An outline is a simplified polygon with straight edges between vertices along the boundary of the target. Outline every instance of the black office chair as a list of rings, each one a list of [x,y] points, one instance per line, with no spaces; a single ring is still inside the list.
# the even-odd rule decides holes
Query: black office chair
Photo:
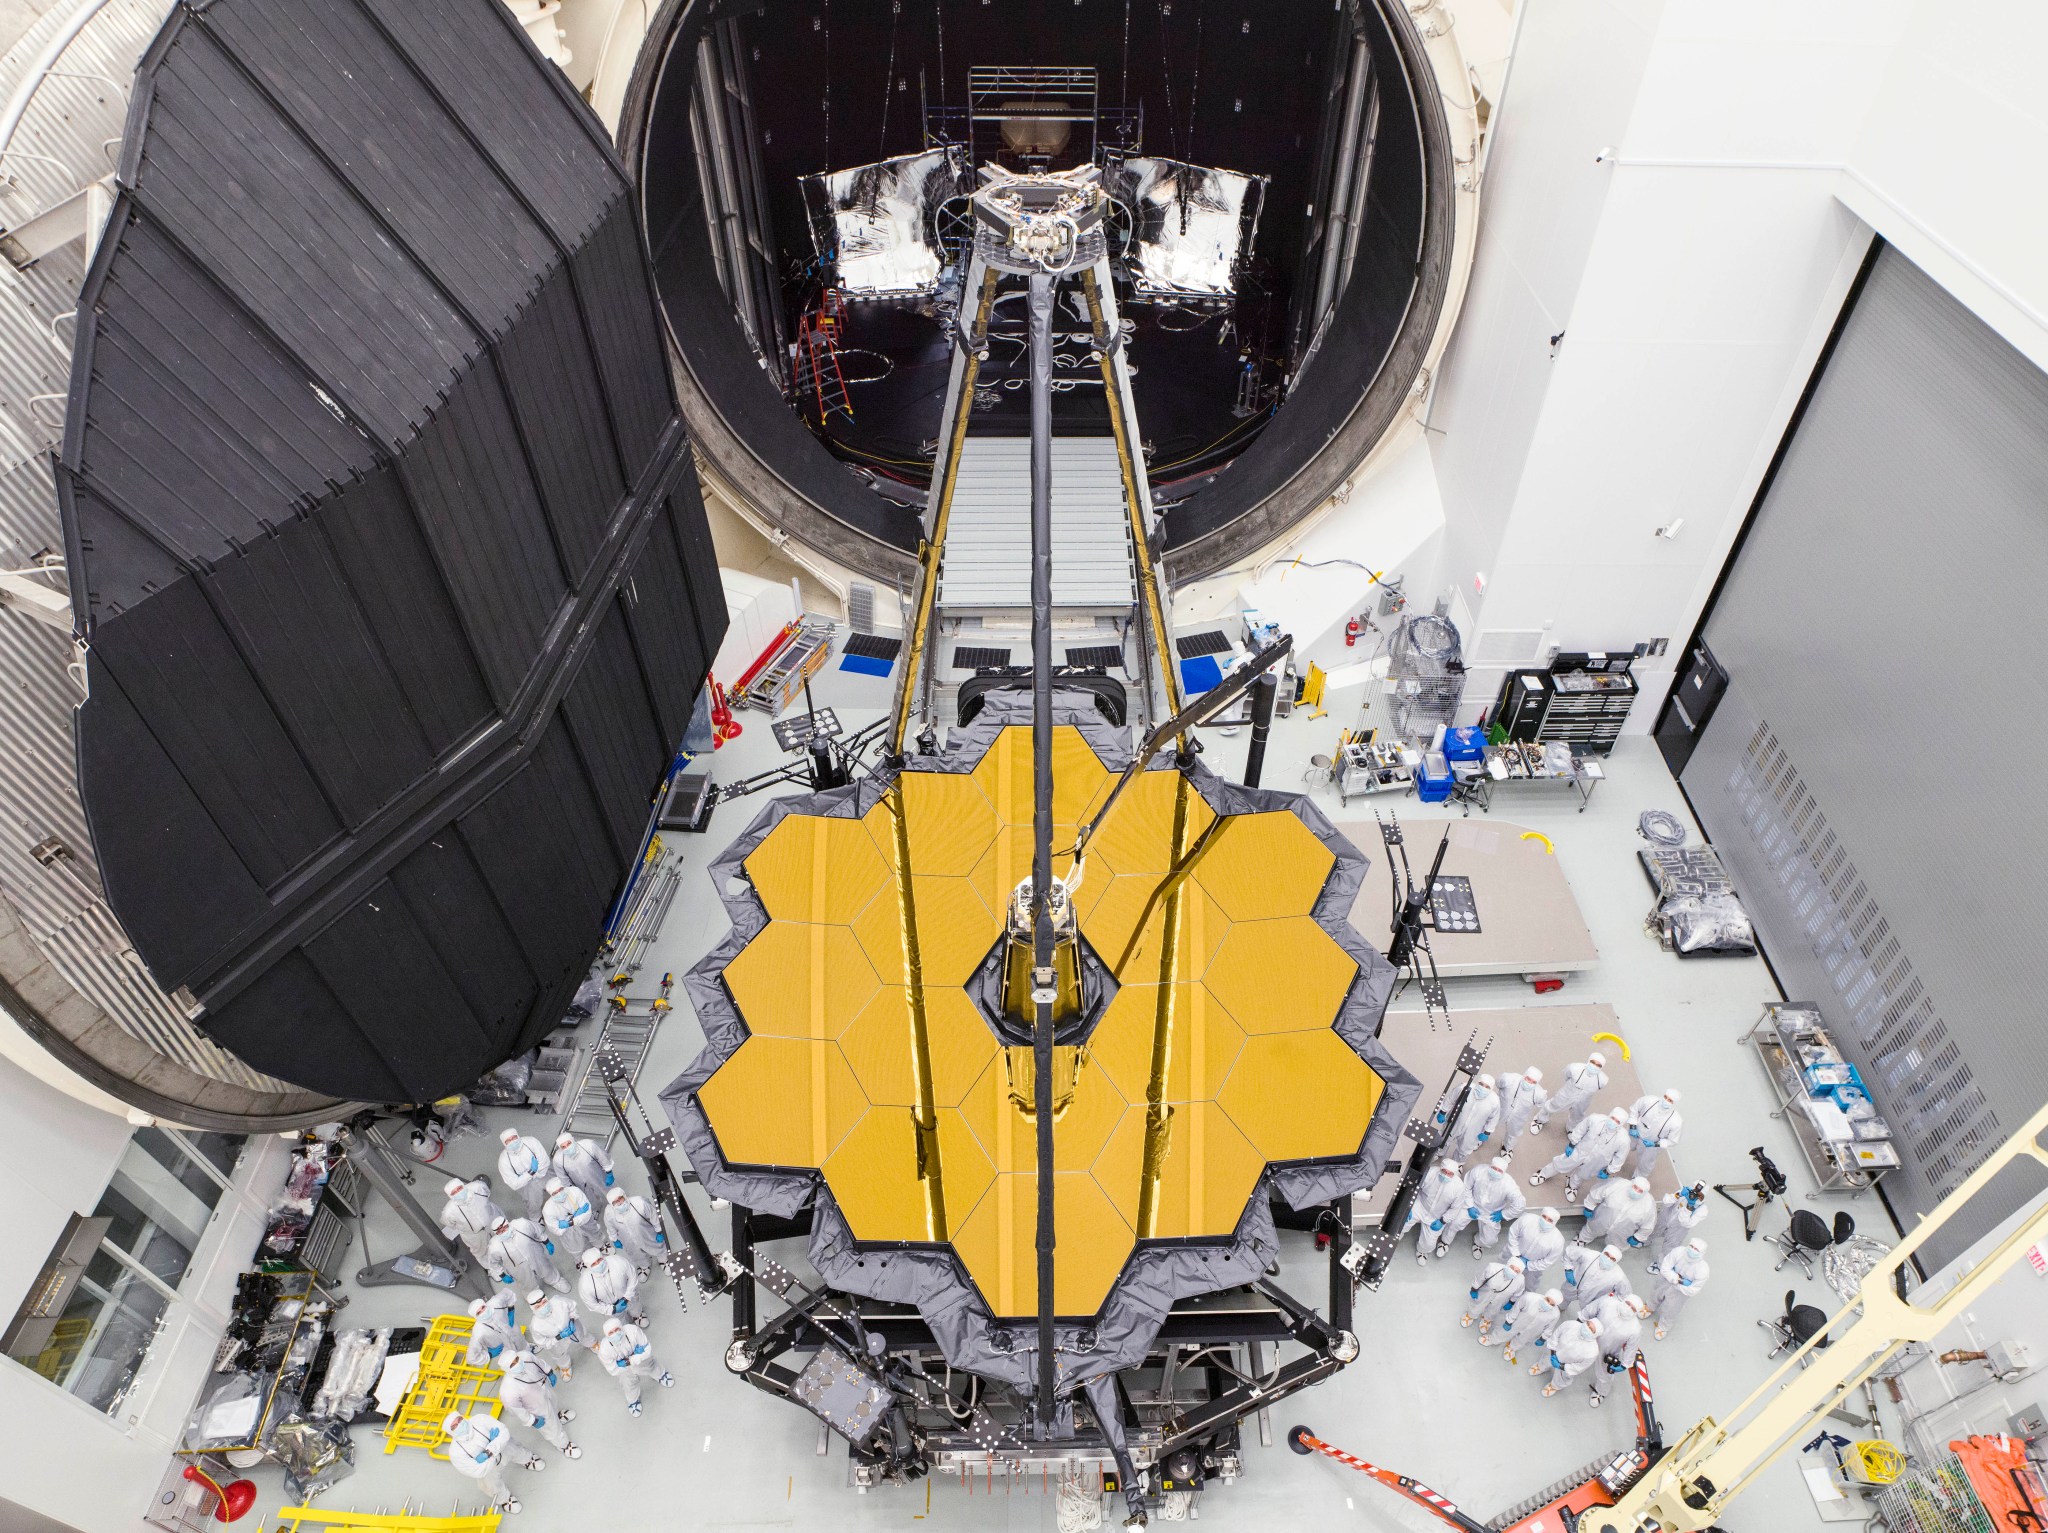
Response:
[[[1758,1321],[1760,1326],[1773,1334],[1775,1341],[1766,1358],[1775,1358],[1789,1350],[1802,1347],[1815,1336],[1824,1333],[1828,1323],[1828,1313],[1815,1306],[1798,1303],[1795,1290],[1787,1290],[1785,1297],[1783,1313],[1778,1317]],[[1823,1348],[1830,1344],[1824,1334],[1816,1346]]]
[[[1787,1230],[1770,1239],[1783,1253],[1772,1270],[1781,1270],[1789,1261],[1798,1260],[1809,1280],[1815,1276],[1814,1260],[1833,1246],[1847,1242],[1855,1233],[1855,1220],[1845,1211],[1836,1212],[1832,1228],[1816,1214],[1806,1209],[1793,1209],[1790,1214]]]

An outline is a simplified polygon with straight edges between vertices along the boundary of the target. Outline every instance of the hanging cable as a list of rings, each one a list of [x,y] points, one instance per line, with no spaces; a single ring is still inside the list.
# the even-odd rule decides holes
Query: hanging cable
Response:
[[[1173,80],[1170,49],[1169,19],[1172,13],[1171,0],[1161,0],[1159,8],[1162,64],[1170,154],[1175,158],[1180,158],[1177,135],[1178,124],[1173,102]]]
[[[895,90],[895,67],[898,24],[901,8],[901,0],[892,0],[887,64],[883,84],[884,97],[877,159],[887,159],[887,133],[890,110]]]
[[[1203,13],[1201,0],[1196,0],[1195,51],[1189,96],[1189,110],[1188,129],[1185,140],[1185,152],[1179,157],[1192,162],[1194,155],[1194,136],[1202,55]],[[1186,216],[1183,212],[1183,233],[1185,233]]]
[[[830,14],[830,0],[822,0],[822,16],[824,75],[824,91],[822,103],[823,119],[823,164],[829,169],[833,162],[830,148],[832,115],[831,108],[832,73]]]
[[[1130,42],[1132,7],[1132,0],[1125,0],[1122,54],[1122,76],[1120,109],[1127,114],[1129,109],[1128,91],[1130,60]],[[1128,120],[1125,131],[1128,136]]]

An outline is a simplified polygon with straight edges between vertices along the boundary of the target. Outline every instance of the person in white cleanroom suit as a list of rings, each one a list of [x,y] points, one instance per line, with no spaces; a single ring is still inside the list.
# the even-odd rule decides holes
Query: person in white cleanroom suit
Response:
[[[1608,1084],[1604,1055],[1593,1051],[1584,1062],[1567,1064],[1560,1084],[1539,1111],[1532,1125],[1533,1130],[1540,1132],[1551,1118],[1564,1114],[1568,1128],[1577,1128],[1588,1116],[1594,1099]]]
[[[1509,1171],[1505,1157],[1499,1157],[1466,1173],[1467,1206],[1455,1210],[1441,1238],[1446,1245],[1469,1224],[1474,1228],[1470,1254],[1476,1259],[1497,1244],[1507,1224],[1520,1217],[1526,1206],[1526,1197]]]
[[[1567,1304],[1581,1314],[1586,1306],[1608,1293],[1630,1291],[1632,1286],[1620,1263],[1620,1251],[1610,1245],[1597,1250],[1581,1244],[1568,1248],[1565,1259]]]
[[[1589,1372],[1590,1406],[1598,1407],[1633,1365],[1639,1350],[1639,1339],[1650,1310],[1644,1300],[1631,1293],[1614,1293],[1605,1296],[1582,1311],[1582,1317],[1599,1321],[1602,1358]]]
[[[1705,1257],[1706,1246],[1703,1239],[1696,1237],[1651,1265],[1650,1273],[1653,1283],[1651,1300],[1657,1339],[1663,1339],[1686,1303],[1705,1286],[1710,1272]]]
[[[559,1408],[554,1394],[558,1376],[532,1352],[523,1351],[507,1354],[499,1394],[505,1418],[518,1426],[532,1429],[569,1459],[580,1459],[582,1451],[570,1438],[565,1424],[574,1419],[574,1411]]]
[[[1526,1349],[1533,1357],[1546,1344],[1549,1333],[1562,1319],[1562,1295],[1560,1289],[1553,1288],[1541,1292],[1529,1291],[1510,1309],[1492,1334],[1480,1337],[1483,1346],[1505,1344],[1504,1359],[1511,1367],[1518,1362],[1517,1348]]]
[[[1547,1343],[1547,1356],[1529,1370],[1531,1376],[1551,1375],[1543,1390],[1544,1397],[1552,1396],[1598,1361],[1601,1355],[1600,1326],[1597,1320],[1573,1319],[1561,1321],[1553,1327]]]
[[[1643,1245],[1655,1228],[1657,1205],[1646,1178],[1639,1176],[1628,1180],[1610,1180],[1595,1188],[1584,1206],[1586,1221],[1578,1238],[1584,1244],[1612,1244],[1629,1250]]]
[[[1541,1110],[1547,1095],[1543,1087],[1543,1071],[1532,1065],[1519,1074],[1506,1077],[1500,1084],[1500,1117],[1496,1149],[1501,1157],[1511,1157],[1521,1137]]]
[[[546,1185],[548,1195],[543,1208],[543,1230],[561,1254],[576,1258],[603,1242],[602,1226],[593,1206],[580,1189],[558,1177],[551,1177]]]
[[[1438,1255],[1444,1254],[1442,1235],[1452,1214],[1468,1207],[1465,1180],[1456,1164],[1448,1159],[1438,1159],[1423,1177],[1411,1204],[1403,1235],[1410,1228],[1417,1229],[1417,1261],[1424,1264],[1433,1250]]]
[[[525,1344],[514,1318],[515,1296],[510,1290],[500,1289],[489,1298],[474,1301],[468,1308],[474,1322],[466,1355],[467,1362],[474,1367],[497,1366],[504,1353],[518,1350]]]
[[[500,1135],[502,1148],[497,1165],[500,1179],[504,1186],[522,1197],[527,1218],[538,1220],[545,1197],[545,1181],[550,1173],[551,1161],[546,1147],[538,1139],[520,1135],[517,1129],[508,1127]]]
[[[445,1202],[439,1222],[443,1235],[463,1243],[477,1263],[484,1264],[491,1231],[502,1212],[490,1197],[488,1184],[481,1178],[466,1182],[460,1178],[451,1178],[444,1186]]]
[[[554,1175],[579,1188],[594,1209],[602,1205],[606,1192],[615,1182],[614,1162],[603,1146],[590,1139],[579,1139],[567,1132],[557,1137],[553,1163]]]
[[[1566,1250],[1566,1239],[1558,1226],[1560,1214],[1556,1208],[1546,1208],[1523,1213],[1509,1229],[1506,1244],[1507,1254],[1521,1257],[1525,1262],[1532,1283],[1549,1271]]]
[[[527,1331],[534,1351],[565,1383],[572,1377],[575,1358],[579,1351],[594,1346],[594,1329],[586,1329],[579,1317],[574,1301],[565,1294],[550,1294],[536,1287],[525,1296],[531,1310]]]
[[[501,1215],[493,1229],[485,1257],[485,1266],[499,1282],[520,1291],[541,1285],[567,1293],[568,1285],[553,1260],[554,1245],[547,1238],[539,1225],[525,1218],[509,1219]]]
[[[1481,1073],[1468,1089],[1452,1123],[1441,1153],[1461,1165],[1490,1139],[1499,1119],[1500,1101],[1493,1075]]]
[[[1653,1261],[1661,1258],[1693,1236],[1692,1232],[1703,1222],[1708,1213],[1703,1184],[1696,1183],[1664,1196],[1659,1203],[1658,1219],[1649,1244],[1649,1254]]]
[[[636,1325],[614,1317],[606,1321],[596,1348],[597,1357],[606,1372],[618,1379],[624,1392],[629,1412],[636,1417],[641,1414],[642,1377],[652,1377],[662,1388],[674,1387],[674,1378],[656,1359],[645,1331]]]
[[[502,1469],[507,1456],[531,1471],[543,1467],[542,1461],[515,1443],[505,1425],[481,1409],[468,1417],[458,1410],[449,1412],[441,1426],[449,1438],[449,1462],[457,1472],[476,1482],[499,1511],[517,1514],[523,1507],[507,1483]]]
[[[659,1213],[646,1197],[626,1194],[622,1188],[614,1186],[607,1191],[603,1212],[604,1225],[612,1248],[633,1264],[639,1277],[646,1278],[655,1265],[666,1257],[668,1248]]]
[[[598,1247],[584,1253],[578,1262],[577,1290],[584,1307],[599,1322],[609,1316],[620,1316],[643,1326],[647,1316],[634,1306],[638,1287],[637,1275],[628,1259],[606,1247]]]
[[[1491,1330],[1527,1291],[1526,1266],[1520,1258],[1509,1257],[1505,1261],[1490,1263],[1468,1293],[1468,1299],[1460,1324],[1469,1329],[1476,1321],[1479,1325],[1479,1335],[1482,1342]]]
[[[1683,1119],[1678,1110],[1680,1094],[1675,1088],[1659,1095],[1640,1098],[1631,1108],[1631,1135],[1637,1150],[1633,1175],[1647,1178],[1657,1165],[1660,1155],[1676,1146],[1683,1131]]]
[[[1627,1109],[1616,1107],[1606,1114],[1589,1118],[1568,1132],[1567,1148],[1530,1177],[1530,1185],[1536,1186],[1560,1174],[1565,1177],[1567,1198],[1577,1200],[1581,1181],[1589,1180],[1606,1181],[1618,1172],[1627,1156],[1630,1146]]]

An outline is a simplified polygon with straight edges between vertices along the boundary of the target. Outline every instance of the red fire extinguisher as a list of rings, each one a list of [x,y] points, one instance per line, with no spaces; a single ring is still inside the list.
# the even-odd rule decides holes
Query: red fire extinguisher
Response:
[[[742,733],[742,727],[733,715],[722,686],[714,680],[711,684],[711,716],[714,733],[714,750]]]
[[[1365,623],[1361,617],[1354,616],[1347,620],[1345,627],[1345,647],[1354,648],[1365,630]]]

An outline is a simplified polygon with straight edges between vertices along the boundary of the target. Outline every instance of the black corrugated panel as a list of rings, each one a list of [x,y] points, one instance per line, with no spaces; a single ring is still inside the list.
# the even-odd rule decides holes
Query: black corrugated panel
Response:
[[[141,65],[124,151],[122,191],[86,283],[59,480],[92,696],[78,712],[80,780],[109,899],[159,983],[190,988],[206,1008],[199,1024],[258,1069],[337,1096],[406,1101],[460,1088],[554,1024],[584,972],[727,620],[625,179],[597,123],[494,0],[183,0]]]

